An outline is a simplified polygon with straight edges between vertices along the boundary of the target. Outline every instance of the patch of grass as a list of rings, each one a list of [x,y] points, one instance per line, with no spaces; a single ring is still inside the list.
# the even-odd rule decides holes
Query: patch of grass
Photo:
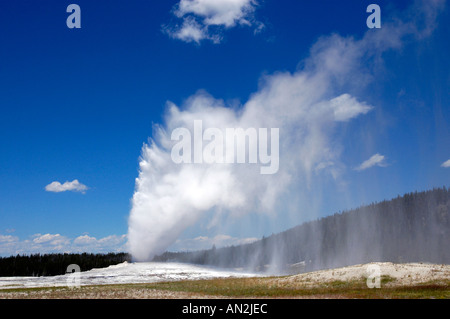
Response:
[[[194,281],[185,281],[161,283],[146,285],[147,289],[158,289],[174,291],[192,292],[218,296],[231,297],[284,297],[286,298],[323,296],[329,298],[439,298],[450,298],[450,283],[399,287],[384,287],[371,289],[367,287],[365,280],[341,281],[334,281],[309,288],[303,287],[286,287],[275,285],[268,279],[255,278],[235,279],[218,279]],[[386,276],[382,280],[382,284],[396,280],[394,278]]]
[[[397,281],[397,279],[388,275],[381,275],[381,286],[385,286],[383,285],[390,283]]]

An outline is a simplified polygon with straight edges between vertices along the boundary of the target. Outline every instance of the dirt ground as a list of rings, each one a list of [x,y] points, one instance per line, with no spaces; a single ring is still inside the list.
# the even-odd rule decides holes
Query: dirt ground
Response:
[[[114,286],[108,286],[97,286],[76,288],[72,289],[66,288],[50,288],[28,289],[21,291],[14,291],[4,292],[0,291],[0,299],[189,299],[206,298],[211,299],[219,297],[193,293],[168,291],[164,290],[150,289],[128,286],[124,287]]]

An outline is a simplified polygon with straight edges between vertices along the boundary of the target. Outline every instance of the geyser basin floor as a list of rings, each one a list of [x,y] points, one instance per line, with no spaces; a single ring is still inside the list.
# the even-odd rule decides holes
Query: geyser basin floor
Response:
[[[236,298],[384,298],[450,298],[450,265],[413,264],[372,263],[381,267],[381,288],[369,289],[366,284],[365,271],[368,265],[360,265],[282,277],[250,277],[239,278],[231,276],[213,277],[196,280],[182,280],[158,281],[147,283],[83,286],[78,289],[70,289],[66,287],[48,288],[50,287],[6,290],[0,290],[0,298],[73,298],[77,299],[94,298],[116,298],[120,299],[135,298]],[[108,268],[121,268],[116,266]]]
[[[259,275],[229,270],[222,270],[210,267],[179,263],[169,263],[147,262],[131,263],[125,262],[123,263],[105,268],[95,269],[80,273],[79,282],[80,286],[93,285],[127,284],[136,283],[150,283],[166,281],[208,279],[215,278],[238,277],[254,277]],[[35,277],[0,277],[0,289],[15,288],[59,287],[66,287],[68,284],[69,275],[59,275],[61,276]]]

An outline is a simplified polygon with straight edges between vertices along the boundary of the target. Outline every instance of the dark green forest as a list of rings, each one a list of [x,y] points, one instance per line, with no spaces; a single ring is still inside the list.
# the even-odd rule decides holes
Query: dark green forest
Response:
[[[72,264],[76,264],[80,267],[81,271],[86,271],[95,268],[102,268],[117,264],[131,260],[131,256],[126,253],[90,254],[86,253],[78,254],[65,254],[47,254],[19,255],[0,258],[0,276],[52,276],[65,274],[68,266]]]
[[[240,267],[250,269],[289,272],[296,263],[294,272],[332,268],[377,261],[409,262],[450,263],[450,191],[444,187],[428,191],[410,193],[391,200],[375,203],[305,223],[285,231],[249,244],[192,252],[167,252],[154,258],[155,261],[175,261],[223,267]]]

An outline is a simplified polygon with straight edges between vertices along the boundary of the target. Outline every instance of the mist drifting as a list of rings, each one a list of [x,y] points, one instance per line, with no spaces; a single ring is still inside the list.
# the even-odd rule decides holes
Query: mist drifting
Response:
[[[279,72],[262,77],[258,90],[244,103],[238,107],[229,105],[201,90],[189,98],[180,106],[168,101],[164,124],[155,126],[152,138],[142,147],[138,176],[129,219],[128,242],[130,252],[136,261],[150,260],[167,249],[188,228],[207,215],[226,214],[237,220],[243,214],[254,212],[274,214],[280,205],[280,198],[286,199],[297,197],[309,188],[318,174],[327,174],[338,181],[343,165],[340,160],[343,144],[334,136],[344,122],[355,121],[375,108],[364,100],[364,97],[354,96],[348,92],[356,92],[370,83],[385,51],[400,48],[408,38],[420,39],[429,35],[433,29],[437,13],[446,1],[418,1],[408,10],[410,14],[405,21],[384,22],[383,27],[375,32],[369,30],[360,40],[335,34],[320,38],[311,48],[309,57],[302,61],[302,67],[293,72]],[[178,128],[185,128],[194,133],[194,122],[201,120],[204,129],[213,128],[224,131],[228,128],[269,128],[279,128],[279,166],[276,174],[260,174],[260,165],[229,163],[224,159],[221,163],[175,163],[170,155],[176,142],[171,139],[172,132]],[[249,139],[247,149],[258,147],[253,139]]]

